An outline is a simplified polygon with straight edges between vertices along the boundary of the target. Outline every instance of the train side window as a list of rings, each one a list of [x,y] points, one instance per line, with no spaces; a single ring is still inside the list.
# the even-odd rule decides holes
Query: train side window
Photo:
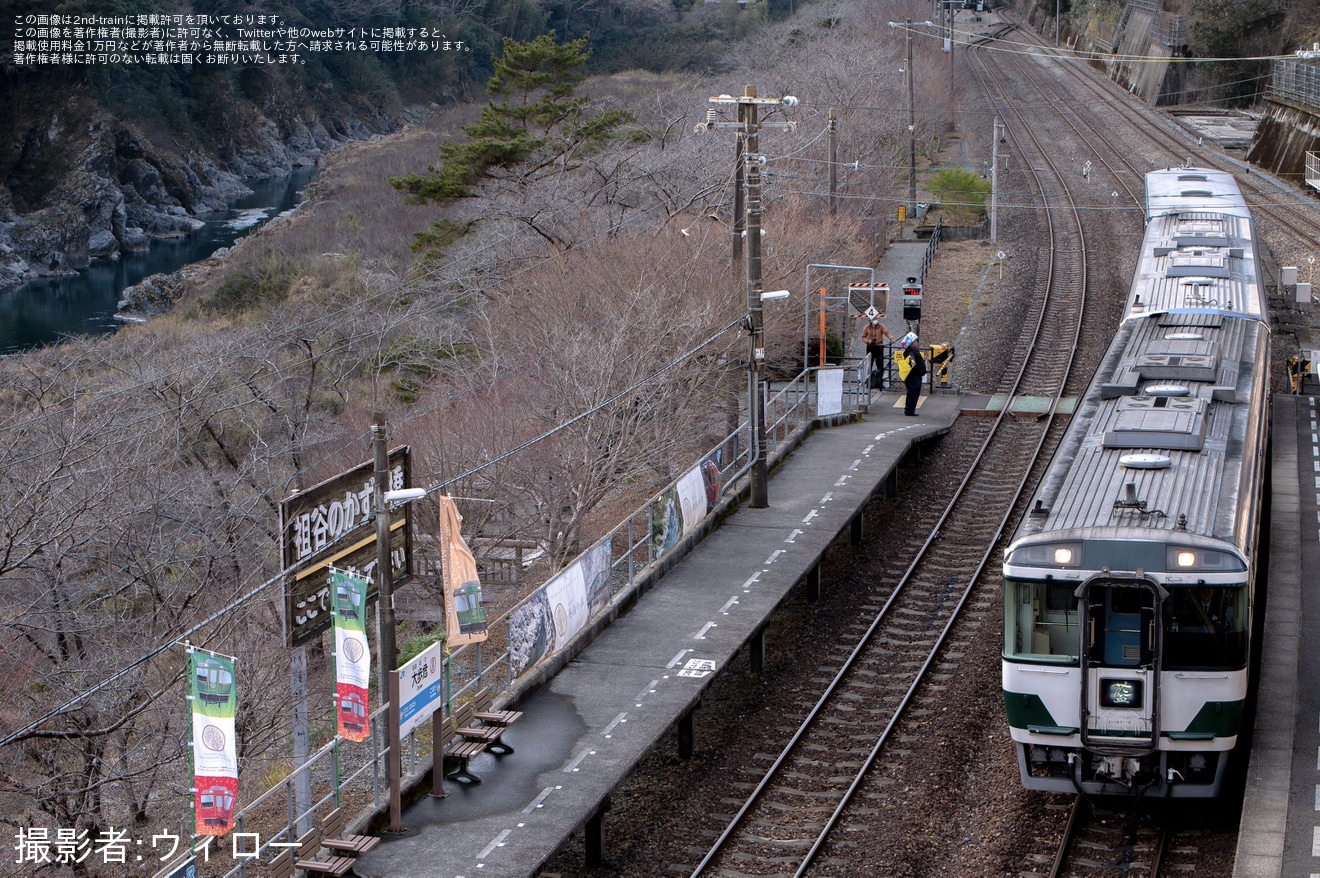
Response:
[[[1005,584],[1004,652],[1006,656],[1024,660],[1047,661],[1054,663],[1076,663],[1080,642],[1076,604],[1072,585],[1049,582],[1035,582],[1008,580]]]

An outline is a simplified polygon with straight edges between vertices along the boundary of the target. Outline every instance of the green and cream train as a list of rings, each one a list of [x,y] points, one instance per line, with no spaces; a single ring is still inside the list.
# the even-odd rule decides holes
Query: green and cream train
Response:
[[[1122,321],[1005,553],[1002,691],[1025,788],[1115,796],[1210,797],[1219,795],[1236,746],[1248,696],[1250,646],[1268,435],[1270,336],[1253,221],[1232,175],[1220,171],[1183,167],[1146,175],[1146,231]]]

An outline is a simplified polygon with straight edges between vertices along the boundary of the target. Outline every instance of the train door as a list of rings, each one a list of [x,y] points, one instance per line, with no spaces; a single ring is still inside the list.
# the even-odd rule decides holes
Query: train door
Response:
[[[1123,579],[1097,575],[1077,589],[1084,615],[1082,656],[1083,688],[1081,695],[1082,737],[1084,746],[1099,750],[1139,752],[1156,749],[1158,742],[1158,678],[1156,660],[1162,628],[1157,622],[1164,591],[1155,583],[1146,579]]]

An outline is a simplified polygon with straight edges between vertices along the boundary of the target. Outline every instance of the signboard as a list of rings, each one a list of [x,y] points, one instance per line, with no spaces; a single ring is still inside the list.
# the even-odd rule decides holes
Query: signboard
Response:
[[[369,580],[368,600],[373,600],[378,593],[376,524],[371,510],[374,487],[374,461],[368,461],[345,473],[289,497],[280,502],[282,568],[292,572],[285,583],[285,644],[297,647],[329,628],[331,613],[330,567]],[[404,504],[389,513],[393,584],[397,587],[409,581],[412,573],[411,504]],[[411,482],[409,446],[402,446],[390,452],[387,491],[406,488]]]
[[[442,672],[445,645],[444,641],[433,644],[398,670],[400,739],[420,726],[441,707],[443,700]]]

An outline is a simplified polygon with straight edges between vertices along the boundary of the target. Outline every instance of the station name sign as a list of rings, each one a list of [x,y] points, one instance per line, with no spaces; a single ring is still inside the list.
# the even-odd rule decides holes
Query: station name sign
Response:
[[[280,504],[282,568],[286,571],[284,632],[288,647],[303,644],[330,627],[330,567],[369,580],[368,601],[376,599],[379,588],[377,573],[377,533],[372,504],[375,487],[374,461],[367,461],[354,469],[284,499]],[[389,512],[390,550],[392,581],[396,587],[409,581],[412,573],[411,504],[404,504]],[[390,451],[387,492],[411,486],[410,446],[402,446]]]

